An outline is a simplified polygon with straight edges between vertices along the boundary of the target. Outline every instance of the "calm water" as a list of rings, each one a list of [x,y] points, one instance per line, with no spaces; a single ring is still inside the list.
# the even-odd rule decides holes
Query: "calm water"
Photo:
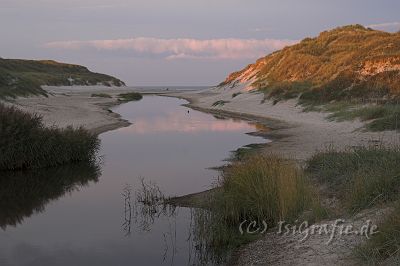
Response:
[[[172,216],[156,213],[155,217],[146,217],[126,212],[126,192],[130,191],[133,195],[140,187],[140,177],[153,182],[168,196],[197,192],[210,188],[219,173],[209,168],[223,164],[223,160],[229,157],[231,151],[248,144],[266,142],[263,139],[245,134],[256,130],[257,125],[242,121],[218,119],[211,115],[191,110],[182,106],[185,101],[172,98],[153,96],[146,96],[142,101],[124,104],[114,109],[124,117],[133,122],[132,126],[101,134],[103,162],[99,169],[92,165],[78,165],[30,173],[2,174],[0,181],[0,264],[1,265],[189,265],[197,264],[196,255],[190,235],[191,211],[186,208],[177,208]]]

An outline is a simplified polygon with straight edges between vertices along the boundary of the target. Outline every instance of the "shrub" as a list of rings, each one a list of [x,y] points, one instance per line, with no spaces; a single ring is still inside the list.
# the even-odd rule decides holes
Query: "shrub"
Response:
[[[25,113],[13,107],[7,107],[0,104],[0,170],[32,169],[37,168],[43,168],[61,165],[74,162],[95,160],[96,154],[99,148],[100,142],[97,136],[82,128],[75,129],[71,127],[61,129],[53,127],[49,128],[45,127],[40,116]]]
[[[142,99],[143,97],[140,93],[134,92],[130,92],[132,93],[126,93],[117,95],[121,98],[118,99],[121,101],[138,101]]]

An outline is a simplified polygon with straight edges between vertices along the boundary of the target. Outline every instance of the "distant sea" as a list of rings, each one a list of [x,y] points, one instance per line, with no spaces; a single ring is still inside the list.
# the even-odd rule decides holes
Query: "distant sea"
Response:
[[[170,91],[189,91],[206,89],[211,87],[213,86],[127,86],[134,89],[138,91],[149,92]]]

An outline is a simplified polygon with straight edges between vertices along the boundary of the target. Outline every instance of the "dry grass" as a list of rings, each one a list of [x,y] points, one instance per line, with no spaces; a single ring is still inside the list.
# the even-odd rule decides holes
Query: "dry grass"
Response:
[[[292,161],[284,159],[274,155],[265,156],[255,155],[248,155],[241,161],[234,161],[230,167],[224,169],[219,185],[220,189],[214,193],[207,204],[208,209],[199,209],[194,211],[193,218],[195,223],[193,234],[203,256],[214,261],[218,264],[225,255],[239,246],[261,237],[261,234],[240,234],[239,225],[246,221],[253,221],[260,225],[266,222],[270,228],[282,220],[292,221],[301,216],[306,211],[312,211],[311,219],[319,218],[322,214],[322,209],[319,203],[319,198],[301,169]]]
[[[266,220],[271,226],[281,220],[294,219],[306,209],[312,206],[313,199],[311,187],[303,173],[294,162],[274,156],[261,156],[252,156],[242,162],[235,163],[223,173],[221,184],[223,189],[221,200],[223,208],[222,212],[226,220],[236,224],[246,219],[259,220],[257,221]]]

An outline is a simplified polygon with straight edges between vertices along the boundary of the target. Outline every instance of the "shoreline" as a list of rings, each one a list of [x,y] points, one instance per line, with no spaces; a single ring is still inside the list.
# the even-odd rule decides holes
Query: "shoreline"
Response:
[[[85,87],[78,86],[70,87],[48,87],[44,87],[49,93],[49,97],[38,96],[34,96],[26,98],[17,98],[5,103],[14,106],[23,111],[37,114],[43,117],[43,121],[46,126],[55,126],[63,128],[68,126],[79,127],[83,127],[94,134],[99,135],[106,132],[131,125],[129,121],[122,118],[120,114],[112,111],[111,109],[123,103],[118,101],[116,97],[118,94],[133,91],[128,88],[91,86]],[[113,98],[91,97],[91,93],[108,93]]]
[[[205,112],[230,116],[259,122],[271,127],[272,131],[271,136],[276,135],[280,137],[265,145],[261,153],[271,153],[285,156],[290,159],[296,160],[301,165],[317,151],[332,146],[341,149],[345,149],[349,147],[364,145],[382,145],[386,146],[399,144],[400,140],[399,133],[394,131],[376,132],[367,132],[361,129],[364,124],[359,121],[349,122],[333,122],[325,120],[328,113],[319,113],[315,112],[305,113],[298,107],[294,101],[290,101],[274,104],[267,102],[263,103],[263,95],[249,92],[241,92],[246,95],[239,99],[233,99],[232,95],[235,91],[215,93],[218,87],[204,92],[196,93],[173,93],[168,96],[185,99],[190,102],[186,106]],[[358,265],[359,261],[353,255],[353,250],[367,239],[357,236],[349,236],[337,240],[327,246],[327,237],[323,235],[314,235],[304,242],[300,241],[301,237],[288,235],[283,236],[276,233],[277,228],[272,228],[261,238],[239,247],[234,250],[232,256],[228,261],[228,265],[354,265]],[[371,209],[367,209],[354,216],[347,217],[331,217],[316,223],[317,227],[327,224],[333,224],[340,218],[351,224],[359,226],[370,221],[377,225],[389,213],[391,208],[378,206]],[[194,206],[198,205],[200,193],[195,195],[188,195],[176,198],[175,204],[182,200],[183,207],[193,202]],[[223,106],[213,106],[216,101],[226,101]]]
[[[330,147],[334,147],[338,149],[345,149],[349,147],[375,145],[383,145],[387,146],[395,144],[400,144],[400,134],[395,131],[372,132],[363,130],[364,123],[359,120],[339,122],[326,120],[329,113],[313,112],[304,112],[295,100],[284,101],[274,104],[270,101],[264,101],[262,93],[244,92],[239,96],[232,98],[232,94],[238,89],[232,89],[228,90],[217,88],[212,88],[203,91],[162,93],[162,96],[181,98],[189,102],[186,106],[203,112],[260,123],[271,129],[267,135],[273,141],[268,143],[264,152],[282,155],[290,159],[303,162],[312,156],[316,152]],[[219,106],[212,106],[216,101],[226,101],[226,104]]]

